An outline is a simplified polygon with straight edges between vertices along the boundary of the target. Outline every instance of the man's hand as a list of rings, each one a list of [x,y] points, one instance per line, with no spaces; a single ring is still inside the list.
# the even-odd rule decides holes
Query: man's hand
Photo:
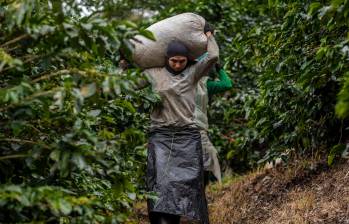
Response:
[[[215,29],[214,26],[206,21],[205,24],[204,28],[204,32],[205,34],[210,31],[212,34],[213,36],[214,34]]]
[[[209,31],[205,33],[208,38],[212,35],[213,35],[211,31]]]
[[[128,64],[126,60],[125,59],[121,59],[119,62],[119,66],[122,70],[126,70],[128,68]]]

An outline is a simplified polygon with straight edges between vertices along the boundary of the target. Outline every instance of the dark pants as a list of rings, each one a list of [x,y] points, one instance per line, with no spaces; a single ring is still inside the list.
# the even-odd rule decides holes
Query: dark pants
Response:
[[[150,212],[149,215],[150,223],[153,224],[179,224],[180,222],[180,216],[176,215],[169,214],[156,212]]]
[[[157,198],[148,199],[148,213],[154,212],[161,213],[160,219],[156,214],[154,219],[149,215],[153,223],[178,223],[180,215],[189,218],[187,219],[197,221],[201,224],[209,224],[207,206],[204,185],[204,172],[201,142],[201,136],[199,130],[195,128],[185,127],[161,127],[163,128],[152,129],[149,136],[148,149],[147,174],[147,190],[156,194]],[[178,216],[169,215],[167,214],[175,214]]]

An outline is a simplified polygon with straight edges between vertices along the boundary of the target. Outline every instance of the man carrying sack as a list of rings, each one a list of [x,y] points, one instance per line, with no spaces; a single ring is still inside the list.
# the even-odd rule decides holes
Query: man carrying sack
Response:
[[[161,96],[161,104],[154,109],[151,114],[151,124],[148,145],[147,174],[147,185],[148,191],[156,193],[157,199],[148,199],[148,207],[150,222],[156,224],[179,224],[181,216],[205,224],[209,224],[208,212],[204,184],[204,169],[200,130],[195,120],[196,98],[197,85],[201,78],[208,75],[208,73],[218,60],[219,49],[211,32],[204,32],[206,21],[200,16],[190,13],[185,13],[161,21],[148,28],[155,34],[156,42],[139,37],[135,44],[134,60],[136,64],[145,69],[144,73],[149,80],[146,84],[151,85],[153,90]],[[207,51],[207,55],[203,60],[195,61],[195,59]]]

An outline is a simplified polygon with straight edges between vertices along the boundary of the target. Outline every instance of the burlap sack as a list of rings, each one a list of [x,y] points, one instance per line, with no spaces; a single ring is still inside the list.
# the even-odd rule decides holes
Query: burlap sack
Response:
[[[158,22],[146,29],[152,31],[156,39],[156,42],[139,35],[134,38],[138,41],[132,41],[133,45],[134,43],[133,59],[136,64],[142,68],[163,67],[165,63],[166,50],[169,43],[173,40],[180,40],[190,49],[190,57],[193,59],[197,58],[207,51],[207,38],[204,32],[205,19],[202,17],[193,13],[183,13]]]

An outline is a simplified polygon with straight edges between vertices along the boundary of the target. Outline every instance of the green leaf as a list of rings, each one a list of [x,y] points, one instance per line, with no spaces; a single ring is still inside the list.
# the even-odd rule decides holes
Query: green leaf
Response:
[[[317,2],[313,2],[315,3],[311,3],[309,7],[308,14],[309,15],[313,15],[316,11],[322,7],[321,3]]]
[[[50,158],[55,161],[56,161],[56,162],[60,160],[61,151],[58,149],[55,150],[50,153]]]
[[[124,24],[129,27],[136,29],[138,28],[137,24],[134,23],[134,22],[127,20],[128,21],[124,21]]]
[[[93,117],[97,117],[101,114],[101,110],[97,109],[96,110],[92,110],[88,112],[88,115]]]
[[[72,157],[72,160],[75,165],[80,169],[84,169],[87,165],[85,160],[83,156],[79,154],[75,153],[74,153]]]
[[[11,128],[13,132],[14,136],[18,136],[25,131],[26,127],[25,122],[21,121],[13,121],[11,124]]]
[[[31,206],[31,203],[28,198],[26,194],[22,194],[19,198],[20,203],[24,206],[28,207]]]
[[[87,85],[86,85],[80,88],[80,92],[83,97],[86,98],[93,96],[96,92],[96,83],[92,83]]]
[[[128,197],[132,200],[135,200],[136,198],[136,193],[128,193]]]
[[[342,144],[338,144],[338,145],[333,146],[328,156],[328,158],[327,162],[329,166],[333,165],[335,157],[343,153],[346,148],[346,145]]]
[[[231,160],[234,156],[235,155],[235,151],[234,150],[230,150],[227,154],[226,158],[227,160]]]
[[[69,163],[71,155],[69,152],[62,152],[61,160],[59,161],[60,171],[61,175],[64,177],[68,176],[69,172]]]
[[[70,203],[63,199],[59,199],[59,208],[61,212],[65,215],[69,215],[71,213],[72,209],[72,205]]]
[[[317,60],[321,60],[326,54],[328,50],[328,48],[326,47],[320,47],[318,51],[316,53],[316,58]]]
[[[143,29],[139,31],[140,35],[141,35],[151,40],[156,41],[156,39],[154,35],[151,31],[144,29]]]

